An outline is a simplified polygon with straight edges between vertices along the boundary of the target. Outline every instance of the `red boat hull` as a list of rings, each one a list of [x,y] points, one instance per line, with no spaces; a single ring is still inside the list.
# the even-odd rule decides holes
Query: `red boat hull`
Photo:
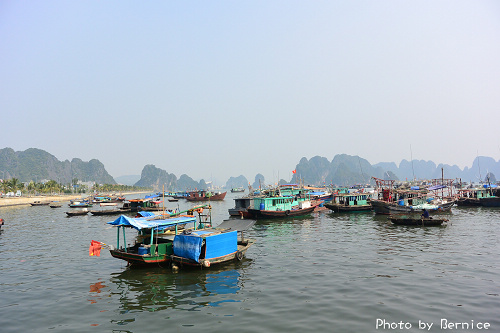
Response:
[[[204,195],[206,194],[201,195],[197,192],[193,192],[187,197],[185,197],[186,200],[191,201],[219,201],[224,200],[225,196],[226,196],[227,192],[224,192],[219,194],[215,194],[208,197]]]

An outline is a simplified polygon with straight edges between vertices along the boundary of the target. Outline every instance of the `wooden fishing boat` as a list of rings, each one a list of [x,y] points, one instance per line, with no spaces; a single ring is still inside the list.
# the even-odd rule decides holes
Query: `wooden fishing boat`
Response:
[[[500,197],[492,196],[494,197],[482,198],[481,197],[480,202],[481,206],[486,207],[500,207]]]
[[[125,211],[121,209],[104,209],[102,210],[91,210],[90,213],[95,216],[112,215],[114,215],[123,214]],[[131,211],[130,209],[129,211]]]
[[[253,207],[253,201],[254,197],[252,196],[247,196],[249,197],[237,198],[234,199],[235,203],[235,207],[233,208],[228,209],[229,215],[231,216],[245,218],[252,218],[252,216],[248,211],[249,208]]]
[[[382,200],[371,200],[371,204],[375,212],[379,214],[385,214],[418,213],[423,213],[424,209],[425,209],[431,213],[449,212],[455,204],[454,200],[438,204],[425,203],[416,205],[406,205],[398,203],[381,201]]]
[[[492,197],[491,190],[486,188],[474,188],[472,189],[462,189],[457,192],[459,197],[457,201],[457,206],[464,207],[473,207],[482,206],[481,199]]]
[[[190,217],[186,216],[162,219],[152,218],[133,218],[122,215],[117,220],[107,223],[117,227],[117,248],[110,247],[110,254],[115,258],[127,261],[128,265],[133,266],[149,266],[147,265],[161,266],[170,264],[171,256],[173,253],[173,240],[181,226],[191,223],[196,223],[196,218],[193,216]],[[125,232],[125,228],[134,228],[139,232],[133,246],[126,247],[120,247],[120,229],[123,229],[123,244],[126,244]]]
[[[366,193],[339,193],[333,195],[332,201],[324,204],[325,207],[335,212],[341,213],[346,212],[355,212],[372,211],[372,206],[369,201],[370,195]]]
[[[140,199],[130,199],[127,206],[133,211],[159,211],[163,210],[162,204],[163,200],[158,200],[158,197],[146,197],[148,198]],[[125,207],[125,202],[124,205]]]
[[[116,248],[108,245],[111,255],[116,258],[127,261],[128,265],[133,266],[166,266],[170,265],[174,238],[187,225],[192,223],[194,228],[203,228],[208,225],[211,226],[211,207],[207,205],[195,207],[187,211],[177,212],[176,216],[162,215],[152,215],[144,217],[137,217],[133,218],[122,215],[114,221],[107,223],[117,227],[117,243]],[[126,247],[125,228],[131,228],[136,229],[138,233],[133,246]],[[203,209],[208,207],[210,214],[203,214]],[[123,241],[120,243],[120,228],[123,232]],[[193,213],[198,212],[198,225],[196,225],[197,220]],[[181,215],[187,212],[188,215]],[[189,215],[191,211],[193,215]]]
[[[52,203],[48,206],[51,208],[58,208],[62,207],[62,204],[58,203]]]
[[[248,209],[248,211],[254,219],[265,219],[284,218],[295,217],[307,215],[313,212],[317,205],[316,205],[305,208],[293,208],[289,210],[268,210]]]
[[[103,206],[117,206],[118,204],[118,202],[102,202],[98,205]]]
[[[186,200],[191,201],[219,201],[224,200],[225,196],[226,196],[227,192],[220,192],[216,193],[209,191],[202,190],[200,191],[189,192],[189,195],[185,197]]]
[[[231,193],[236,193],[243,192],[246,190],[242,187],[237,187],[239,188],[233,188],[231,189]]]
[[[68,218],[69,217],[76,216],[80,216],[87,215],[88,214],[88,210],[85,208],[81,210],[70,211],[66,212]]]
[[[29,204],[32,206],[40,206],[49,205],[50,203],[50,202],[34,201],[34,202]]]
[[[263,197],[254,198],[254,207],[247,210],[253,219],[263,219],[284,218],[302,216],[312,213],[321,202],[317,201],[312,201],[304,196],[297,196]]]
[[[379,192],[377,199],[371,199],[370,202],[375,213],[388,215],[393,214],[423,213],[424,209],[431,213],[442,212],[449,212],[456,202],[456,198],[452,197],[437,196],[433,191],[442,190],[446,188],[450,189],[453,180],[438,180],[443,183],[447,181],[446,185],[438,185],[423,189],[417,188],[413,188],[402,190],[397,190],[393,188],[394,180],[383,180],[373,177],[376,181]]]
[[[245,254],[249,247],[255,243],[254,239],[245,238],[242,233],[255,224],[255,221],[243,220],[227,220],[222,223],[216,228],[207,228],[196,230],[186,230],[182,233],[175,236],[173,247],[174,254],[172,256],[173,268],[177,269],[178,265],[185,266],[183,265],[209,268],[214,265],[225,263],[232,261],[239,261],[243,259]]]
[[[125,199],[125,197],[112,196],[96,196],[92,198],[92,203],[106,204],[107,203],[119,203],[124,201]]]
[[[408,226],[418,226],[422,227],[439,226],[443,224],[444,222],[448,222],[450,220],[443,218],[438,218],[432,217],[426,218],[395,216],[390,216],[389,218],[393,224]]]
[[[72,208],[81,208],[92,207],[93,204],[91,202],[85,201],[72,201],[69,203],[69,207]]]

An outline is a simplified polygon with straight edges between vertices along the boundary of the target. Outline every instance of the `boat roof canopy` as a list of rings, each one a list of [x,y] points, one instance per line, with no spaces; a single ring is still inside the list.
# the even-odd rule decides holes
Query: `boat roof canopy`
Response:
[[[241,231],[244,231],[249,229],[257,222],[254,220],[226,220],[216,227],[218,228]]]
[[[163,219],[132,218],[124,215],[122,215],[115,220],[107,223],[111,225],[117,226],[132,227],[138,230],[156,228],[154,229],[161,230],[173,226],[180,224],[185,224],[193,222],[197,222],[195,217],[181,216],[173,218]]]
[[[436,190],[446,188],[448,187],[444,185],[435,185],[433,186],[427,188],[427,189],[433,191],[431,190]]]

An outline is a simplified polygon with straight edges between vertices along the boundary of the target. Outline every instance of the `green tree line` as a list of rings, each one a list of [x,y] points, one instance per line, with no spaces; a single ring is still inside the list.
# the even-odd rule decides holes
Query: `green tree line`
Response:
[[[152,188],[146,188],[126,185],[110,184],[95,184],[90,188],[86,185],[82,184],[78,184],[78,179],[73,179],[71,184],[65,184],[59,183],[53,180],[50,180],[44,183],[38,183],[33,181],[26,183],[21,182],[16,178],[12,178],[8,180],[3,180],[0,184],[0,192],[5,193],[21,191],[24,195],[29,194],[33,195],[38,194],[58,194],[65,193],[63,194],[78,193],[86,193],[90,191],[95,192],[123,192],[146,191],[150,191]]]

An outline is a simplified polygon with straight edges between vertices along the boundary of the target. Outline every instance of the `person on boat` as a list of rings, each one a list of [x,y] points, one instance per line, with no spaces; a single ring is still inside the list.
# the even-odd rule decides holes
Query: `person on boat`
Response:
[[[424,208],[423,212],[421,216],[422,216],[422,218],[426,219],[430,217],[429,214],[429,212]]]

